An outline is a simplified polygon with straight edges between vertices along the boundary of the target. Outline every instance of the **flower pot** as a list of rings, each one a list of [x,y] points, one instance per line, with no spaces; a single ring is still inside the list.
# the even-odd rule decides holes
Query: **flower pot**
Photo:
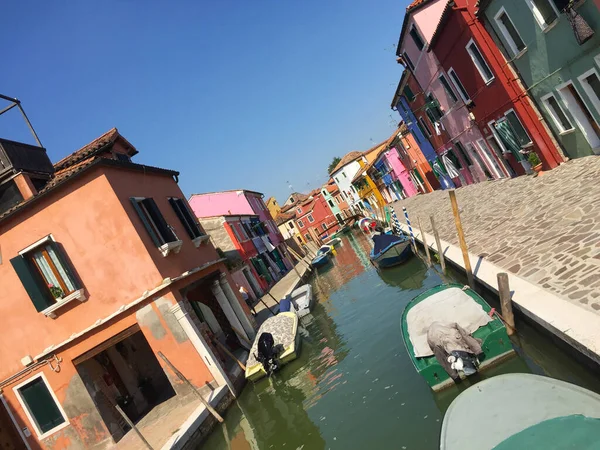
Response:
[[[542,163],[540,163],[536,165],[531,168],[537,173],[541,172],[542,170]]]

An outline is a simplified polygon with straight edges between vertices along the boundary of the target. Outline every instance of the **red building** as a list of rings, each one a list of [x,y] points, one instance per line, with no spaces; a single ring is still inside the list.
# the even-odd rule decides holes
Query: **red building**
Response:
[[[527,162],[527,153],[534,151],[542,161],[544,170],[554,168],[563,160],[555,142],[540,115],[522,87],[512,70],[483,24],[475,14],[476,2],[469,3],[465,0],[449,1],[445,8],[436,31],[431,39],[429,51],[433,51],[446,73],[452,68],[454,82],[460,95],[474,117],[475,122],[486,137],[492,137],[491,142],[498,145],[498,150],[502,151],[516,174],[523,174],[529,166]]]
[[[305,201],[296,206],[296,223],[299,231],[307,241],[313,241],[318,244],[323,240],[327,240],[327,237],[338,231],[340,226],[336,218],[327,204],[327,201],[319,190],[314,190]]]

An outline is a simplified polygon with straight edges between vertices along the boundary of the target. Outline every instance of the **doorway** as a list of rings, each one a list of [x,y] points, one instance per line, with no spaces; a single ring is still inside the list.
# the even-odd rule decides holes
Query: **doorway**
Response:
[[[136,423],[148,414],[154,407],[176,395],[174,390],[150,346],[139,328],[136,324],[75,359],[73,363],[106,426],[115,442],[118,442],[130,428],[114,405],[118,405],[132,422]]]
[[[582,133],[592,149],[596,153],[600,152],[600,128],[582,99],[570,81],[556,88],[562,98],[567,108],[572,114]]]
[[[505,173],[500,166],[496,158],[490,151],[485,143],[484,139],[477,139],[476,144],[483,157],[488,168],[492,173],[492,178],[498,179],[506,177]],[[477,154],[477,150],[475,148],[473,152]]]

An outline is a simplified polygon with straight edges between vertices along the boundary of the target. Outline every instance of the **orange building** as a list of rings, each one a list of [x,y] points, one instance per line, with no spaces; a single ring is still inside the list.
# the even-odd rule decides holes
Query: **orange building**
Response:
[[[219,342],[233,351],[246,351],[244,339],[255,338],[254,322],[219,255],[192,213],[177,183],[176,171],[136,164],[130,160],[138,151],[114,129],[52,166],[44,149],[0,139],[0,198],[0,282],[3,300],[0,304],[3,338],[0,342],[0,395],[17,431],[29,448],[111,448],[124,437],[128,427],[116,408],[117,404],[134,423],[154,410],[157,405],[171,398],[181,402],[191,392],[159,355],[159,351],[197,388],[234,391],[234,380]]]

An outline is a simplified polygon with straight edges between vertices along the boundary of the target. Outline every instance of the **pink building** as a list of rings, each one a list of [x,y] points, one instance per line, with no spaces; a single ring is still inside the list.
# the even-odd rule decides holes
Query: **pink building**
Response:
[[[192,195],[189,202],[196,216],[201,220],[211,218],[223,216],[242,216],[248,218],[245,223],[246,229],[258,254],[256,262],[253,266],[267,285],[271,285],[278,280],[294,266],[288,257],[283,238],[263,200],[263,194],[254,191],[244,190],[233,190],[218,192]]]
[[[418,192],[410,176],[410,174],[404,166],[399,156],[397,148],[392,147],[382,154],[386,164],[390,169],[390,173],[392,177],[393,181],[397,181],[402,186],[405,196],[411,197],[417,194]]]
[[[436,130],[445,130],[451,138],[447,142],[435,149],[448,172],[452,175],[457,166],[463,166],[457,170],[463,183],[469,184],[487,179],[486,171],[495,179],[508,176],[511,172],[498,149],[490,146],[470,117],[471,102],[464,93],[464,87],[452,67],[445,72],[434,54],[429,49],[429,43],[434,34],[447,2],[446,0],[416,0],[407,9],[399,41],[397,54],[407,69],[412,72],[422,89],[426,106],[422,114],[417,118],[420,127],[431,133],[441,134]]]

